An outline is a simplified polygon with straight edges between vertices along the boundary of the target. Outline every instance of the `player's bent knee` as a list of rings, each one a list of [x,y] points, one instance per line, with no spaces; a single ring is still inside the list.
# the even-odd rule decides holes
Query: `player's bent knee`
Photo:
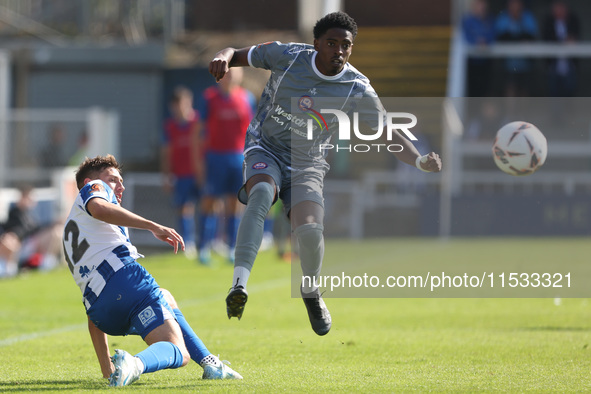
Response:
[[[180,352],[181,357],[182,355],[182,360],[180,364],[177,364],[176,368],[183,367],[187,365],[191,359],[191,358],[185,343],[183,339],[175,338],[174,339],[171,343],[172,343],[177,347]]]
[[[306,248],[310,248],[314,249],[320,247],[323,241],[323,232],[324,228],[323,225],[315,223],[308,223],[300,226],[295,229],[294,232],[299,241],[300,247]]]
[[[272,206],[275,194],[275,187],[267,182],[261,182],[256,184],[250,189],[248,202],[250,206],[255,205],[265,210],[264,215],[266,215]]]
[[[176,301],[172,295],[168,290],[161,288],[160,289],[160,290],[164,298],[169,305],[172,309],[178,309],[178,305],[177,305]]]
[[[191,359],[190,355],[186,349],[187,348],[182,348],[181,351],[183,357],[183,361],[182,362],[181,367],[183,367],[187,365]]]
[[[186,366],[190,360],[190,356],[184,344],[177,341],[171,341],[170,344],[174,346],[172,347],[177,349],[174,350],[174,357],[171,358],[172,362],[168,368],[174,369]]]

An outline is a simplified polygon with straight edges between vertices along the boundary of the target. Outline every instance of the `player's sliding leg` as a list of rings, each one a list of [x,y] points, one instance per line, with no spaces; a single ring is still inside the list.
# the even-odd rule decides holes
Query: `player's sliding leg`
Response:
[[[200,365],[204,358],[211,354],[202,341],[193,330],[180,310],[176,301],[169,291],[161,288],[160,290],[164,298],[174,313],[177,322],[181,330],[184,343],[191,359]]]
[[[202,379],[242,379],[242,376],[223,363],[207,349],[203,342],[197,335],[191,327],[180,310],[176,301],[170,292],[164,289],[160,290],[174,313],[178,324],[181,330],[185,345],[191,359],[200,365],[204,370]]]
[[[109,386],[115,386],[117,387],[130,385],[131,384],[139,379],[141,375],[145,370],[145,366],[141,360],[137,356],[135,357],[123,350],[117,349],[111,358],[111,362],[113,363],[115,370],[109,378]]]
[[[273,203],[275,194],[275,185],[265,181],[260,181],[252,186],[248,191],[248,203],[238,229],[235,256],[235,263],[232,288],[226,299],[228,318],[235,317],[241,318],[248,295],[246,291],[246,286],[250,273],[263,238],[264,220]],[[270,176],[265,176],[263,178],[273,182]]]
[[[168,304],[163,302],[162,309],[166,320],[143,337],[149,347],[134,356],[122,350],[117,349],[112,359],[115,369],[109,380],[110,386],[126,386],[138,380],[143,373],[149,373],[164,369],[178,368],[185,365],[192,359],[199,363],[204,368],[203,379],[242,379],[242,377],[210,353],[200,339],[191,328],[178,308],[175,300],[168,291],[161,289],[162,295]],[[172,318],[171,311],[175,314],[176,320]],[[155,307],[151,309],[159,309]]]
[[[138,380],[143,373],[149,373],[168,368],[174,369],[186,365],[190,358],[182,338],[182,334],[179,326],[174,319],[168,319],[147,334],[143,340],[150,346],[134,356],[122,350],[117,349],[112,359],[115,369],[109,380],[109,386],[126,386]]]
[[[291,210],[291,214],[294,231],[298,241],[302,272],[305,279],[302,284],[301,291],[302,297],[307,309],[311,325],[314,331],[319,335],[324,335],[328,333],[331,327],[331,316],[323,300],[316,284],[319,276],[324,255],[323,221],[324,211],[321,205],[311,201],[305,201],[298,204]]]

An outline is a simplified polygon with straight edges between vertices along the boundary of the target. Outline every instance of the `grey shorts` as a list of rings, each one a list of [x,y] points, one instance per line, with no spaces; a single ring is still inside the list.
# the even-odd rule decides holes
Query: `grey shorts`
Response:
[[[303,201],[312,201],[317,203],[324,208],[323,187],[323,181],[327,170],[323,168],[311,167],[293,169],[284,163],[275,156],[261,148],[256,148],[246,152],[243,167],[243,174],[244,184],[241,188],[238,194],[239,201],[246,205],[248,201],[248,197],[245,190],[245,186],[248,179],[257,174],[265,174],[271,176],[276,183],[279,198],[283,201],[285,213],[288,215],[292,207]]]

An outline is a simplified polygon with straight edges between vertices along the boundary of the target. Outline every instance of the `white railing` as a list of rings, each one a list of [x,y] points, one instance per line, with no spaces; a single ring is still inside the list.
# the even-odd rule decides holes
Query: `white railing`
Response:
[[[591,43],[572,43],[560,44],[541,42],[530,42],[518,44],[516,43],[504,43],[500,42],[486,47],[477,47],[466,45],[465,52],[466,56],[501,58],[519,56],[517,57],[540,58],[565,57],[586,58],[591,57]]]

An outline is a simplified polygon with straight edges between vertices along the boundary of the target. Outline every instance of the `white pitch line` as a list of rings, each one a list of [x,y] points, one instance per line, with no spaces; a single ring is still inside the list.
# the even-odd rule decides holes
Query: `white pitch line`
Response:
[[[0,348],[12,345],[21,342],[42,338],[54,335],[83,329],[87,327],[87,323],[64,326],[59,328],[25,334],[18,336],[1,340],[0,341]],[[289,279],[275,279],[249,287],[249,293],[252,294],[281,287],[289,284]],[[191,299],[178,302],[183,308],[203,304],[215,302],[225,299],[225,295],[222,296],[218,295],[205,298]]]
[[[15,337],[5,339],[0,341],[0,347],[10,346],[16,343],[31,340],[45,337],[50,336],[55,334],[59,334],[80,329],[87,327],[87,324],[74,324],[76,325],[71,325],[49,330],[25,334]]]

